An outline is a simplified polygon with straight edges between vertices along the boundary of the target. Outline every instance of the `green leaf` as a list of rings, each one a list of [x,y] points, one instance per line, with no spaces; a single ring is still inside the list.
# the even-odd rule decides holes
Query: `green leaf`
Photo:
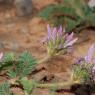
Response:
[[[5,70],[7,71],[9,69],[13,66],[15,62],[13,61],[15,61],[15,57],[14,53],[10,52],[7,53],[6,52],[1,62],[0,63],[0,71]]]
[[[3,60],[5,61],[3,62],[11,62],[15,60],[15,56],[13,52],[8,52],[10,53],[6,53]]]
[[[69,32],[70,30],[70,32],[74,29],[79,25],[80,25],[81,21],[81,19],[80,19],[77,21],[71,20],[73,19],[66,18],[67,26],[67,31]]]
[[[15,66],[15,67],[10,70],[9,69],[8,75],[13,78],[14,77],[20,76],[18,77],[22,78],[20,77],[24,77],[28,75],[29,75],[34,68],[37,62],[36,61],[33,56],[30,56],[32,55],[28,52],[26,51],[20,55],[18,61],[18,62]]]
[[[8,82],[4,82],[1,86],[0,84],[0,95],[12,95],[12,92],[10,90],[10,86]]]
[[[39,13],[39,16],[44,18],[45,20],[49,20],[51,18],[52,14],[53,10],[54,12],[54,7],[52,6],[47,6],[46,8]]]
[[[46,20],[48,20],[55,26],[59,26],[61,23],[61,25],[65,25],[66,26],[68,31],[70,32],[72,30],[77,30],[77,28],[79,29],[79,31],[82,29],[86,28],[84,27],[87,26],[85,27],[94,26],[95,28],[95,20],[94,22],[95,18],[95,14],[94,16],[95,12],[95,8],[93,7],[94,8],[89,7],[87,3],[86,4],[85,0],[64,0],[64,3],[62,4],[50,5],[45,8],[40,12],[40,16]],[[65,23],[65,19],[67,19],[66,21]],[[75,27],[78,26],[79,24],[79,26],[80,27]]]
[[[86,67],[80,66],[80,68],[77,64],[76,66],[74,65],[73,71],[74,69],[73,74],[73,79],[76,80],[80,81],[82,83],[87,83],[91,81],[92,76],[90,71],[91,71],[91,69],[89,70],[87,66]]]
[[[11,70],[9,70],[7,74],[10,78],[15,78],[17,75],[17,73]]]
[[[95,27],[95,13],[91,14],[88,14],[85,18],[85,20],[89,26],[91,26]]]
[[[35,89],[35,82],[31,80],[29,80],[25,77],[21,79],[20,82],[22,85],[25,91],[29,94],[31,94],[31,93],[33,89],[34,87]]]
[[[89,6],[88,5],[85,1],[86,0],[64,0],[65,5],[66,4],[70,6],[69,7],[73,8],[76,12],[78,16],[79,15],[80,17],[84,16],[85,12],[85,10],[87,10]]]
[[[56,14],[57,15],[60,14],[58,15],[69,16],[73,16],[71,17],[76,16],[77,18],[77,15],[74,10],[75,9],[67,8],[69,7],[65,7],[62,5],[50,5],[48,6],[40,12],[39,16],[43,17],[46,21],[47,20],[54,19]]]

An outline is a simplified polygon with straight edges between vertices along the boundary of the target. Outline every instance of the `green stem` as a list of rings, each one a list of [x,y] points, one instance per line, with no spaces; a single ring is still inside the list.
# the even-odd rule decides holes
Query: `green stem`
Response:
[[[38,64],[45,63],[43,62],[48,62],[49,60],[50,58],[51,60],[51,56],[47,55],[49,56],[44,57],[43,59],[38,62]]]
[[[71,81],[68,82],[64,82],[58,83],[52,83],[40,84],[39,83],[37,84],[36,85],[37,88],[52,88],[61,89],[59,88],[65,89],[73,85],[75,83]]]
[[[25,90],[24,95],[29,95]]]

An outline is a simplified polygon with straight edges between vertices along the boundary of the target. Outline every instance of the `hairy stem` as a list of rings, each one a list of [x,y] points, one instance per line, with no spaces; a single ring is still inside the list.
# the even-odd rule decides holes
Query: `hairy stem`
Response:
[[[59,83],[52,83],[40,84],[39,83],[37,84],[36,85],[37,88],[47,88],[51,89],[52,88],[61,89],[65,89],[73,85],[75,83],[71,81],[67,82],[63,82]]]
[[[48,55],[42,59],[39,61],[38,60],[38,64],[45,63],[43,62],[48,62],[51,58],[52,57]]]
[[[24,95],[30,95],[25,91],[24,91]]]

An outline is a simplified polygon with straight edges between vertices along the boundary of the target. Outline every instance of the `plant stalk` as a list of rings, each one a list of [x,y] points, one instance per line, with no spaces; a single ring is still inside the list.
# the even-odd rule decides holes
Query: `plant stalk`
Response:
[[[65,82],[57,83],[51,83],[41,84],[37,83],[36,86],[38,88],[46,88],[50,89],[54,88],[59,89],[64,89],[68,88],[74,84],[74,82],[70,81],[69,82]]]
[[[49,61],[51,58],[52,57],[48,55],[42,59],[39,61],[38,60],[38,64],[44,63]]]

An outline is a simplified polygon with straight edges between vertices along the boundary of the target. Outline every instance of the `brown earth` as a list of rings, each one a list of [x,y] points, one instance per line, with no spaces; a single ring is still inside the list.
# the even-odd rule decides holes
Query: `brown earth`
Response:
[[[47,32],[46,27],[46,26],[48,22],[44,21],[39,17],[33,17],[36,14],[47,5],[50,4],[54,4],[58,3],[56,2],[61,0],[59,0],[33,0],[33,3],[36,9],[34,12],[33,16],[32,15],[28,17],[17,17],[16,12],[14,8],[13,9],[5,6],[0,6],[0,51],[6,52],[11,51],[12,51],[18,54],[19,53],[24,52],[22,51],[27,50],[31,52],[33,56],[35,56],[38,60],[43,59],[46,54],[46,50],[44,45],[43,47],[42,41]],[[62,56],[60,56],[56,58],[53,58],[52,61],[49,62],[46,67],[48,72],[51,73],[55,74],[58,81],[63,81],[68,76],[64,75],[64,74],[71,65],[75,60],[75,58],[71,56],[72,54],[68,55]],[[73,55],[77,57],[84,56],[91,44],[95,43],[95,30],[86,30],[76,36],[80,37],[79,38],[79,43],[73,47],[75,51],[74,51]],[[49,93],[51,92],[46,89],[36,89],[32,92],[35,93],[32,95],[52,95]],[[72,95],[70,94],[61,93],[57,95]],[[21,90],[14,88],[16,89],[13,89],[14,92],[20,91]],[[21,94],[14,94],[17,95],[23,95]],[[88,39],[86,42],[85,39]],[[3,80],[2,78],[0,81]]]

